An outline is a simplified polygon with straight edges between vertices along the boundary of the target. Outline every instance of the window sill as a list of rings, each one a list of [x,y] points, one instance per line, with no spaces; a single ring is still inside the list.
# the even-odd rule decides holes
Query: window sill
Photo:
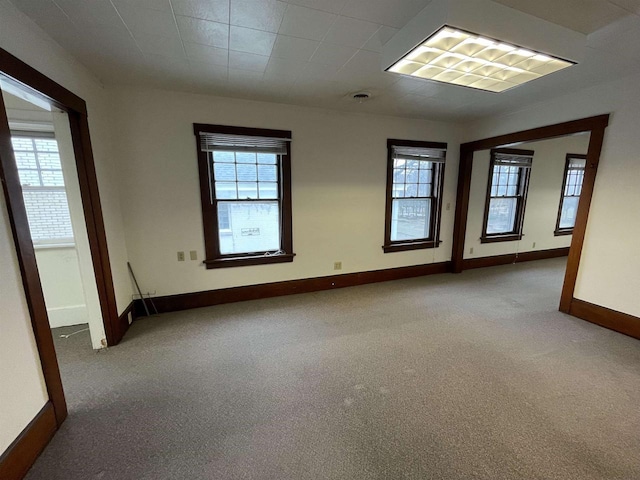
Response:
[[[209,260],[205,260],[203,263],[205,264],[207,269],[234,267],[269,264],[284,263],[288,263],[293,262],[294,255],[296,254],[293,253],[287,254],[264,256],[265,255],[240,257],[221,258]]]
[[[504,235],[500,235],[481,237],[480,240],[481,244],[502,242],[515,241],[521,240],[524,235],[520,234],[508,234]]]
[[[566,229],[561,230],[555,230],[554,232],[554,236],[563,236],[572,235],[573,233],[573,229]]]
[[[415,242],[397,243],[389,244],[382,247],[385,253],[389,253],[422,249],[438,248],[442,241],[413,241]]]

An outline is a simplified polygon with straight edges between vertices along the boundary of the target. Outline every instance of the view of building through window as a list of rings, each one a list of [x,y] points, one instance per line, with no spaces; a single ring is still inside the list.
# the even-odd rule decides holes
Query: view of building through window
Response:
[[[271,153],[216,151],[211,153],[213,163],[214,189],[217,202],[219,244],[221,254],[227,254],[276,251],[280,249],[280,218],[278,178],[279,155]]]
[[[12,142],[22,188],[33,244],[50,244],[73,243],[73,232],[57,141],[51,137],[30,136],[17,134],[12,136]]]
[[[576,221],[576,217],[584,176],[586,164],[586,155],[576,155],[568,154],[567,158],[562,196],[561,196],[558,222],[556,230],[556,233],[566,232],[568,233],[572,231]]]

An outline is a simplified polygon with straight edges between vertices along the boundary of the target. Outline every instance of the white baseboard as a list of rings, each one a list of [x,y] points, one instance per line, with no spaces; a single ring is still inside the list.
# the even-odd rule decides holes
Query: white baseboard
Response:
[[[50,327],[55,328],[83,324],[87,324],[89,321],[89,316],[85,305],[76,305],[74,306],[62,307],[47,309],[49,319]]]

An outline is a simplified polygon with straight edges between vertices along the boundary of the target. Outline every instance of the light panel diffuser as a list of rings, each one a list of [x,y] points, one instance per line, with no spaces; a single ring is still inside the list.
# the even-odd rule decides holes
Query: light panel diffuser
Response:
[[[435,33],[391,66],[388,71],[401,74],[494,92],[502,92],[535,79],[574,65],[574,63],[504,42],[491,39],[445,25]]]

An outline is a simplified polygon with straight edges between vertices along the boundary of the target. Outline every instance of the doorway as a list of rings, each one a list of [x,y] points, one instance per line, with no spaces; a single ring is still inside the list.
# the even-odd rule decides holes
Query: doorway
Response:
[[[75,180],[68,183],[66,193],[69,200],[69,218],[76,217],[71,223],[77,252],[83,248],[89,252],[77,256],[79,275],[83,276],[83,265],[91,265],[94,281],[82,284],[89,320],[94,316],[98,341],[106,346],[117,345],[128,328],[128,319],[118,317],[97,181],[93,160],[86,105],[82,99],[0,48],[0,80],[2,87],[0,98],[0,175],[19,268],[46,389],[55,418],[55,423],[59,427],[68,414],[45,301],[29,219],[8,116],[4,100],[7,91],[20,100],[33,104],[50,113],[59,156],[74,160],[60,163],[60,168],[31,168],[40,179],[43,174],[48,177],[47,182],[41,182],[40,186],[53,187],[52,183],[69,178]],[[35,143],[34,128],[32,122],[31,153],[35,155]],[[14,130],[19,131],[19,118],[13,118]],[[49,137],[49,142],[39,140],[40,146],[53,145]],[[75,226],[84,223],[84,228]],[[24,171],[23,179],[29,175]],[[27,153],[25,145],[22,152]],[[23,164],[24,170],[30,170]]]

